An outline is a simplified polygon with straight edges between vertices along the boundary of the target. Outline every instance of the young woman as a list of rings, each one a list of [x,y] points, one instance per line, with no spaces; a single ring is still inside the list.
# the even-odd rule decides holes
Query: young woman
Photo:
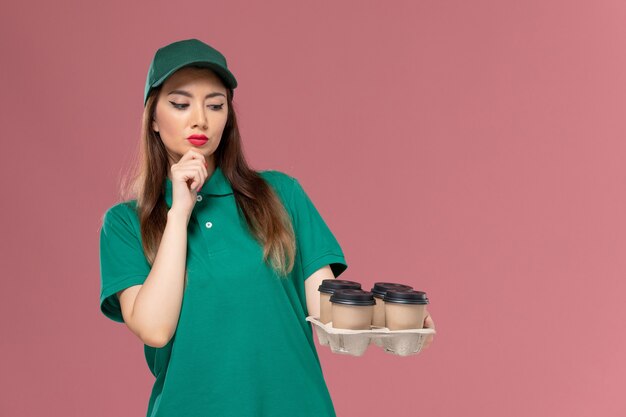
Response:
[[[336,414],[324,379],[307,315],[319,316],[319,286],[322,280],[339,276],[347,267],[342,249],[296,178],[278,171],[253,171],[244,160],[232,96],[237,83],[221,53],[199,40],[190,39],[166,45],[157,51],[150,66],[145,89],[140,161],[125,200],[106,210],[100,236],[101,284],[100,310],[110,319],[124,323],[143,342],[147,363],[155,378],[146,416],[178,417],[215,416],[322,417]]]

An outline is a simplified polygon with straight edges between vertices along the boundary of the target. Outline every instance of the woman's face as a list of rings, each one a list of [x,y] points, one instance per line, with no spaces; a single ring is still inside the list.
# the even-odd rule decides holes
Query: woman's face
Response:
[[[152,128],[159,133],[161,139],[169,154],[170,164],[176,163],[189,149],[194,148],[205,156],[209,169],[214,168],[214,152],[218,148],[227,119],[228,112],[227,93],[225,88],[218,76],[208,69],[202,68],[184,67],[174,73],[164,82],[158,96]],[[209,140],[203,143],[193,143],[188,139],[192,135],[204,135]]]

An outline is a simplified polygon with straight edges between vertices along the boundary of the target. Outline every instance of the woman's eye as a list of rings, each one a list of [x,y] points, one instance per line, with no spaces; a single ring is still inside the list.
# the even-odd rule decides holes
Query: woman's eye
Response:
[[[170,101],[170,102],[175,108],[179,109],[183,109],[187,107],[189,105],[187,104],[180,104],[173,102]]]
[[[224,105],[225,104],[221,104],[217,105],[209,105],[209,107],[213,110],[218,111],[222,109]]]

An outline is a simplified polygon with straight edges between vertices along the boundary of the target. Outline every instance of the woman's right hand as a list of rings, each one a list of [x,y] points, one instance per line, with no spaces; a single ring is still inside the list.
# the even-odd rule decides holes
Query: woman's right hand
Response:
[[[189,218],[196,203],[197,191],[202,187],[208,176],[206,157],[194,149],[189,149],[180,159],[177,163],[172,165],[170,169],[171,173],[172,191],[172,206],[170,210],[177,211],[184,214]]]

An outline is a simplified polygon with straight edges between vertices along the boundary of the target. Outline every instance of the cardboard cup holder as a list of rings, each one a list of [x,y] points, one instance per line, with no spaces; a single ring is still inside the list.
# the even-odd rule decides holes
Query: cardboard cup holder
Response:
[[[360,356],[364,354],[370,344],[372,343],[381,348],[387,353],[402,356],[407,356],[416,354],[420,352],[427,337],[432,334],[436,333],[434,329],[427,328],[421,329],[416,329],[398,330],[392,331],[385,327],[370,326],[370,330],[361,330],[339,329],[332,327],[332,322],[325,324],[319,321],[318,317],[309,316],[305,319],[314,325],[318,339],[319,344],[325,346],[329,346],[333,353],[345,354],[355,356]]]

